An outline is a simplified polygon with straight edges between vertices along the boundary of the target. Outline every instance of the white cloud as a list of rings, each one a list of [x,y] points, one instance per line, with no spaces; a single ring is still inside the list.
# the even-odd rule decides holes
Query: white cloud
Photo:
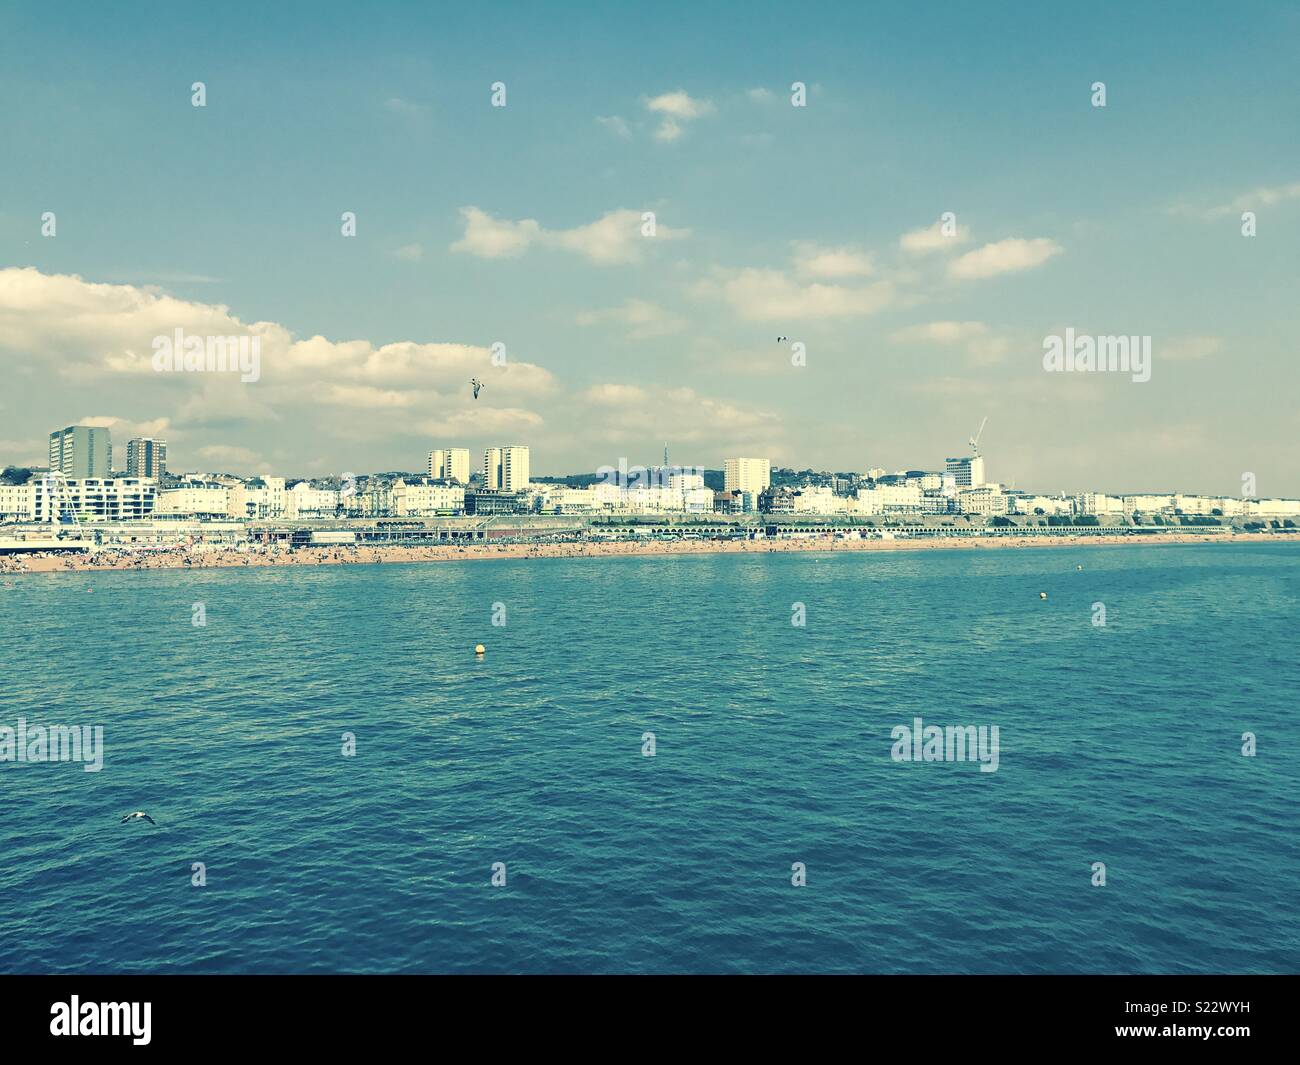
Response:
[[[984,279],[1006,273],[1022,271],[1040,266],[1063,250],[1055,241],[1047,238],[1026,239],[1011,238],[987,244],[963,255],[949,263],[948,270],[950,276],[957,279]]]
[[[695,286],[697,295],[722,298],[741,317],[757,321],[786,322],[807,319],[824,319],[870,315],[888,306],[894,301],[895,293],[892,283],[882,282],[858,286],[849,286],[817,282],[805,283],[794,280],[782,271],[748,268],[739,270],[715,270],[713,276]]]
[[[451,250],[469,253],[481,258],[508,258],[521,256],[541,233],[541,227],[535,220],[527,219],[517,222],[495,219],[475,206],[461,208],[461,214],[465,221],[465,228],[462,238],[451,245]]]
[[[662,142],[670,142],[679,138],[683,131],[683,124],[715,112],[716,108],[711,101],[692,97],[684,91],[678,90],[644,100],[646,109],[663,117],[661,123],[654,135],[656,139]]]
[[[1182,205],[1172,208],[1171,213],[1196,216],[1209,221],[1229,215],[1237,215],[1246,211],[1256,211],[1300,198],[1300,182],[1280,186],[1260,187],[1241,195],[1226,203],[1208,208],[1198,208]]]
[[[871,257],[862,251],[846,247],[830,248],[804,242],[794,244],[794,258],[796,271],[803,276],[817,278],[863,277],[874,274],[874,267]]]
[[[901,237],[899,243],[902,250],[914,254],[927,254],[934,251],[953,249],[969,239],[969,228],[959,224],[953,227],[953,233],[949,235],[943,232],[943,222],[939,219],[933,225],[908,232]]]
[[[418,243],[412,243],[394,249],[393,254],[395,257],[406,261],[420,261],[423,256],[423,247]]]
[[[628,339],[641,340],[672,334],[685,327],[685,320],[649,301],[630,297],[619,307],[579,313],[575,319],[576,324],[586,327],[610,323],[626,327]]]
[[[91,423],[110,426],[117,442],[135,434],[167,438],[174,468],[313,475],[344,470],[421,469],[428,449],[440,443],[473,448],[516,440],[534,447],[534,469],[563,471],[578,456],[576,468],[661,447],[664,437],[688,445],[712,465],[738,447],[764,455],[780,443],[781,421],[732,399],[714,399],[689,390],[569,391],[512,345],[506,366],[493,366],[487,347],[454,342],[334,340],[318,335],[300,338],[279,322],[242,322],[227,306],[187,301],[158,290],[90,282],[76,276],[46,275],[32,268],[0,269],[0,375],[25,374],[22,409],[5,403],[1,449],[11,461],[32,462],[44,453],[41,433],[88,410]],[[180,328],[190,335],[223,336],[253,334],[261,340],[260,380],[241,385],[236,374],[153,372],[152,339]],[[632,299],[609,310],[609,321],[623,327],[656,331],[678,321],[647,301]],[[470,377],[486,382],[478,400],[471,397]]]
[[[646,100],[646,106],[648,110],[683,120],[690,120],[713,113],[716,109],[710,100],[692,98],[685,91],[677,90]]]
[[[591,223],[569,229],[549,230],[530,218],[519,222],[495,219],[474,206],[460,209],[465,221],[465,236],[451,246],[451,250],[466,252],[482,258],[518,257],[534,244],[578,253],[592,262],[604,265],[636,262],[641,259],[644,249],[653,242],[680,239],[689,235],[690,230],[657,222],[654,237],[642,236],[642,213],[631,209],[612,210]]]
[[[776,97],[768,88],[758,87],[747,90],[746,95],[752,102],[764,104],[772,101]]]

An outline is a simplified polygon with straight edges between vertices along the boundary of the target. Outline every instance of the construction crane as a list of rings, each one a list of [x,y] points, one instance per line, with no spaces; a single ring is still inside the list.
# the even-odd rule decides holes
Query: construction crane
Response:
[[[973,457],[979,457],[978,447],[978,443],[988,419],[987,415],[983,420],[979,429],[973,437],[968,440],[971,447]]]

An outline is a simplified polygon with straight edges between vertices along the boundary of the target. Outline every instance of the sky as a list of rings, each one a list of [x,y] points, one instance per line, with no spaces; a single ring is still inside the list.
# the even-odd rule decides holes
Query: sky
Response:
[[[0,464],[44,464],[48,432],[71,423],[109,425],[121,466],[130,435],[166,438],[171,470],[314,476],[422,468],[431,448],[529,444],[534,475],[660,461],[719,469],[727,456],[757,456],[800,469],[940,469],[988,419],[979,445],[990,479],[1030,491],[1191,491],[1237,495],[1249,471],[1260,495],[1300,496],[1300,378],[1293,324],[1300,290],[1300,12],[1296,4],[559,4],[14,4],[0,9]],[[154,338],[186,334],[259,336],[261,376],[153,370]],[[1047,371],[1044,339],[1064,333],[1151,337],[1151,375]]]

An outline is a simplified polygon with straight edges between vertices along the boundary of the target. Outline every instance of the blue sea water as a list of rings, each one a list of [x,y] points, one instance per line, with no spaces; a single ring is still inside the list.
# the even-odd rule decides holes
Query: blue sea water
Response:
[[[1298,619],[1300,544],[486,561],[422,565],[62,574],[0,578],[1,724],[102,724],[107,752],[99,774],[72,764],[0,764],[0,972],[1295,972],[1300,966]],[[998,725],[1000,766],[891,760],[892,728],[919,718],[933,725]],[[792,862],[806,863],[807,886],[792,887]],[[193,862],[206,864],[207,886],[191,886]],[[1259,737],[1256,757],[1240,753],[1246,731]],[[192,603],[205,603],[206,627],[192,626]],[[806,627],[791,625],[793,603],[806,604]],[[342,756],[342,733],[356,734],[356,756]],[[158,826],[118,820],[141,808]],[[506,886],[490,883],[495,862],[506,863]],[[506,626],[492,627],[493,604],[505,604]],[[641,754],[645,731],[656,734],[655,756]],[[1106,864],[1106,886],[1091,884],[1096,861]],[[1093,626],[1095,602],[1105,603],[1107,625]]]

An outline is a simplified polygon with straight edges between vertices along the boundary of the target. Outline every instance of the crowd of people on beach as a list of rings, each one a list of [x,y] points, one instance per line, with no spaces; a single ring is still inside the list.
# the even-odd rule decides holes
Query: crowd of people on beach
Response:
[[[0,555],[0,575],[39,572],[285,566],[357,565],[498,558],[562,558],[680,554],[793,552],[855,550],[888,550],[955,547],[984,548],[1115,543],[1115,539],[1062,536],[1048,540],[1038,537],[897,539],[888,540],[809,535],[797,538],[768,539],[576,540],[537,542],[496,542],[488,540],[460,543],[405,546],[396,545],[292,546],[282,542],[247,541],[234,546],[202,543],[161,546],[114,545],[77,553],[41,551],[24,554]],[[1181,542],[1183,537],[1173,534],[1134,540],[1126,537],[1127,542]]]

